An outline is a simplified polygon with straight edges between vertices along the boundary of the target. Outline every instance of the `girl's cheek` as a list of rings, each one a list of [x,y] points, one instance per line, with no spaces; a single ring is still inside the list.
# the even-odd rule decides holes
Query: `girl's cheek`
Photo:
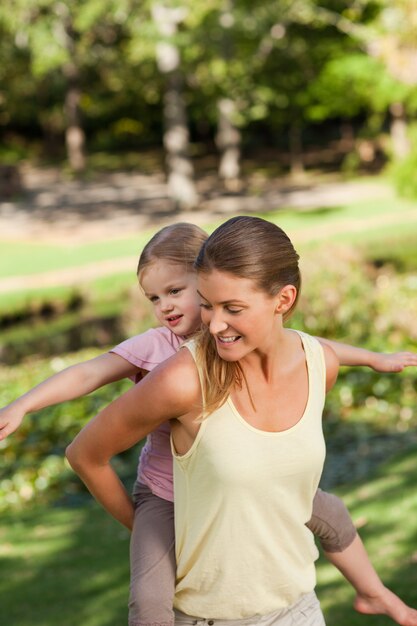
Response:
[[[164,323],[165,323],[164,317],[161,313],[160,309],[158,306],[154,306],[153,311],[154,314],[156,318]]]

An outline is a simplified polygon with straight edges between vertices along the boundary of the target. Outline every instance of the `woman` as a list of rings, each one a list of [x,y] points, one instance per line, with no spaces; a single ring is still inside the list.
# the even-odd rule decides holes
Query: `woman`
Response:
[[[222,624],[224,620],[238,624],[324,624],[324,620],[314,593],[316,548],[305,523],[310,519],[313,497],[320,479],[325,453],[321,422],[325,391],[336,381],[338,362],[332,350],[308,335],[285,329],[283,324],[296,305],[300,287],[298,256],[286,234],[279,228],[259,218],[241,217],[230,220],[217,229],[204,244],[196,263],[203,322],[206,326],[200,337],[152,372],[140,384],[110,405],[85,427],[67,450],[68,460],[98,500],[119,521],[131,528],[134,514],[132,502],[108,462],[114,454],[129,447],[165,421],[171,419],[175,482],[177,581],[175,603],[178,624],[191,624],[201,619]]]

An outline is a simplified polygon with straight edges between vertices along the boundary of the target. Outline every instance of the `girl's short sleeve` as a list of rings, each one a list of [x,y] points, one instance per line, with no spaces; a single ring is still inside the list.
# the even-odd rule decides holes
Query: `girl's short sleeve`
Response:
[[[151,371],[157,366],[176,352],[181,344],[183,339],[174,334],[168,329],[163,327],[159,328],[152,328],[141,334],[132,337],[119,344],[110,350],[110,352],[119,355],[133,365],[139,368],[147,371]],[[142,376],[134,376],[134,382],[138,382]]]

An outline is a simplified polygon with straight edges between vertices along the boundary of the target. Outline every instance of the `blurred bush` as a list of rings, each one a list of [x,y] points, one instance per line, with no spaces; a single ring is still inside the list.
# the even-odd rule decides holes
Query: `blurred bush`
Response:
[[[385,263],[379,259],[374,261],[358,249],[355,250],[348,246],[328,244],[304,256],[302,267],[303,283],[296,321],[312,334],[321,335],[374,349],[379,351],[407,349],[406,346],[417,346],[417,268],[415,251],[410,248],[410,255],[414,255],[414,263],[401,262],[408,270],[399,274],[391,262]]]
[[[395,163],[392,167],[392,174],[396,189],[399,195],[405,197],[413,199],[417,199],[417,178],[416,174],[417,170],[417,147],[404,159]]]
[[[409,127],[410,153],[405,157],[403,159],[394,161],[390,169],[391,175],[397,191],[400,196],[413,199],[417,199],[417,178],[416,174],[417,170],[417,124],[411,124]]]
[[[66,502],[77,500],[82,489],[80,482],[67,463],[64,457],[65,449],[86,422],[93,417],[97,412],[130,387],[131,382],[126,380],[119,383],[113,383],[85,397],[45,409],[31,415],[26,416],[20,428],[12,435],[0,443],[0,510],[12,507],[18,507],[29,501],[41,502],[47,500]],[[0,399],[1,406],[24,393],[29,389],[43,380],[64,368],[97,355],[98,350],[82,350],[84,351],[50,359],[29,359],[19,366],[10,368],[2,367],[1,372],[3,383]],[[138,452],[137,448],[115,460],[119,473],[126,479],[134,477]]]
[[[364,253],[349,247],[327,245],[309,255],[304,255],[302,292],[298,309],[292,324],[314,335],[340,341],[379,352],[417,351],[417,267],[414,262],[414,272],[408,269],[413,266],[412,260],[400,264],[408,270],[402,273],[395,272],[395,264],[368,261]],[[327,397],[324,415],[324,426],[327,448],[327,458],[322,484],[325,488],[366,477],[373,468],[393,454],[416,442],[417,405],[416,368],[405,369],[401,374],[382,374],[367,368],[341,368],[337,384]],[[410,246],[410,254],[416,254]],[[368,249],[369,259],[373,255]],[[386,250],[388,258],[391,251]]]
[[[394,264],[375,262],[367,259],[364,253],[345,246],[328,245],[303,254],[303,284],[299,307],[290,325],[313,334],[382,352],[417,350],[417,271],[412,271],[413,262],[401,263],[407,269],[402,273],[396,272]],[[327,486],[362,477],[375,465],[414,441],[417,422],[417,392],[415,367],[398,374],[380,374],[367,368],[342,368],[338,383],[327,398],[325,413],[325,428],[328,452]],[[20,506],[30,500],[58,499],[70,502],[79,497],[81,485],[64,461],[64,449],[82,426],[104,406],[130,386],[129,380],[101,389],[87,397],[41,411],[25,418],[25,422],[17,432],[0,444],[0,507]],[[62,357],[24,360],[19,366],[0,368],[3,384],[0,396],[0,406],[10,401],[55,372],[76,362],[95,356],[98,350],[85,350]],[[115,459],[121,475],[133,481],[139,452],[137,448]]]

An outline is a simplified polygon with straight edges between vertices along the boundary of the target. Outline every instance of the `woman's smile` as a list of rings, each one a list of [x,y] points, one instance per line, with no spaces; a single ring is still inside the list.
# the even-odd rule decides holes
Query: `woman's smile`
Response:
[[[217,339],[220,343],[229,344],[233,343],[237,341],[242,337],[238,336],[229,336],[225,337],[221,336],[216,336],[216,341]]]

